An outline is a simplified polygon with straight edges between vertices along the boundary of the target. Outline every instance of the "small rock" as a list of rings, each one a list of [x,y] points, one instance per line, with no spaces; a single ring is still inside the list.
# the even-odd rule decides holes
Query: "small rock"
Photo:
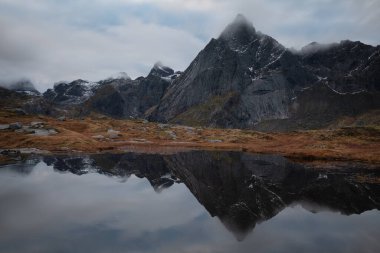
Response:
[[[58,131],[54,129],[48,129],[48,134],[51,135],[58,134]]]
[[[35,121],[33,122],[31,122],[30,125],[31,128],[43,128],[44,127],[44,123],[43,122],[39,122]]]
[[[23,154],[47,154],[51,152],[45,150],[41,150],[37,148],[19,148],[21,149],[17,149]]]
[[[120,131],[112,130],[114,129],[109,129],[107,132],[108,138],[113,139],[115,139],[119,137],[120,135]]]
[[[54,129],[34,129],[34,135],[39,136],[46,136],[53,135],[59,133]]]
[[[158,124],[158,127],[162,129],[167,127],[170,125],[166,124]]]
[[[15,122],[17,123],[12,123],[9,125],[9,129],[16,130],[20,129],[24,126],[19,122]]]
[[[216,139],[214,140],[208,140],[208,142],[213,143],[220,143],[223,141],[221,140]]]
[[[0,124],[0,130],[6,130],[10,128],[9,124]]]
[[[103,140],[106,138],[102,135],[95,135],[91,137],[98,140]]]
[[[172,139],[176,139],[177,137],[176,133],[174,131],[168,130],[166,131],[165,131]]]
[[[66,117],[65,116],[62,116],[57,118],[59,121],[66,121]]]
[[[147,120],[143,120],[142,123],[145,124],[149,123],[149,121]]]

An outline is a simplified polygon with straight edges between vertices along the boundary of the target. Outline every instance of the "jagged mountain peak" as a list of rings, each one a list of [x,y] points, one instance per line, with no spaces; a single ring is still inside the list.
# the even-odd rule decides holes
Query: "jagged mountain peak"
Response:
[[[252,41],[253,38],[257,36],[256,31],[252,23],[241,14],[238,14],[231,24],[229,24],[224,30],[219,37],[219,39],[230,41],[233,40],[245,44],[251,41]]]
[[[165,66],[162,62],[159,61],[155,63],[149,74],[150,75],[152,75],[162,77],[167,77],[174,74],[174,70],[169,67]]]
[[[125,72],[120,72],[116,74],[115,74],[110,77],[110,79],[116,79],[127,80],[131,80],[131,77]]]
[[[218,39],[228,45],[231,50],[238,52],[245,52],[250,45],[255,44],[254,48],[255,47],[267,48],[271,48],[274,50],[278,50],[282,51],[286,48],[273,38],[256,30],[251,22],[247,18],[240,14],[238,14],[234,21],[227,26],[221,34]]]

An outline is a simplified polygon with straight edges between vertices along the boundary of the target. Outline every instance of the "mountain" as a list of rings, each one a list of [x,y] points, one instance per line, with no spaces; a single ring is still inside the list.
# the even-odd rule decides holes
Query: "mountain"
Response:
[[[183,74],[170,85],[156,109],[149,114],[150,119],[158,121],[192,125],[203,125],[215,127],[240,128],[258,128],[264,124],[276,131],[276,125],[281,125],[280,121],[299,120],[300,116],[304,114],[303,107],[310,103],[305,98],[312,98],[311,107],[318,107],[318,104],[325,104],[324,110],[310,111],[313,121],[317,121],[324,112],[325,108],[340,105],[335,114],[328,118],[336,119],[341,116],[349,116],[369,110],[379,108],[378,98],[380,71],[379,47],[373,47],[357,42],[344,41],[338,44],[328,45],[310,44],[297,53],[287,49],[270,36],[257,32],[251,23],[240,14],[222,33],[218,39],[212,39],[208,44],[197,56]],[[367,99],[376,102],[366,104],[358,110],[346,110],[344,102],[344,93],[350,93],[350,107],[356,108],[356,100],[360,101],[362,96],[361,92],[368,92]],[[312,128],[326,126],[330,121],[325,120],[323,124],[315,125],[311,124],[307,125],[302,122],[297,125],[284,123],[283,130],[296,128]],[[327,93],[342,95],[335,98],[341,102],[333,103],[327,98],[319,96],[327,87]],[[310,90],[315,92],[310,96]],[[318,100],[313,99],[314,95]]]
[[[319,80],[303,66],[301,58],[291,52],[271,37],[256,31],[252,24],[239,14],[234,21],[222,33],[218,39],[212,39],[209,43],[198,55],[182,75],[171,85],[151,118],[160,121],[165,121],[188,124],[203,124],[211,126],[244,128],[253,126],[258,122],[269,119],[288,118],[289,114],[288,106],[297,91]]]
[[[155,64],[147,76],[133,80],[125,73],[94,83],[79,79],[71,82],[61,82],[45,92],[42,97],[29,99],[24,108],[27,112],[53,115],[62,114],[73,117],[82,116],[94,112],[117,118],[145,118],[157,122],[227,128],[245,128],[263,131],[285,131],[333,127],[346,118],[360,118],[367,114],[376,114],[380,108],[380,46],[375,47],[356,41],[342,41],[338,43],[327,44],[311,43],[298,51],[286,48],[273,38],[256,30],[251,22],[239,14],[232,23],[227,26],[217,39],[213,38],[191,63],[184,72],[177,72],[159,62]],[[16,89],[25,89],[29,87],[27,82]]]
[[[36,89],[34,85],[31,81],[26,79],[23,79],[21,80],[9,83],[5,85],[0,85],[1,86],[10,90],[20,93],[28,95],[36,96],[40,95],[40,92]]]
[[[164,66],[160,63],[156,63],[146,77],[140,77],[135,80],[121,79],[110,79],[99,82],[99,86],[93,96],[87,101],[86,106],[91,109],[107,115],[121,118],[138,117],[143,117],[146,111],[158,104],[166,89],[169,85],[177,76],[171,68]]]
[[[112,77],[98,82],[92,83],[80,79],[72,82],[62,82],[55,84],[53,89],[48,89],[43,95],[44,99],[50,102],[53,106],[70,111],[77,115],[84,115],[93,111],[117,118],[143,117],[144,113],[152,107],[158,104],[167,87],[179,74],[174,72],[171,68],[165,66],[159,62],[154,65],[147,77],[140,77],[133,80],[125,73],[121,73],[115,77]]]
[[[49,89],[43,93],[43,97],[47,100],[55,104],[60,105],[71,105],[80,104],[90,98],[93,94],[96,89],[96,83],[90,83],[84,80],[79,79],[69,83],[65,82],[60,82],[55,84],[53,89]]]

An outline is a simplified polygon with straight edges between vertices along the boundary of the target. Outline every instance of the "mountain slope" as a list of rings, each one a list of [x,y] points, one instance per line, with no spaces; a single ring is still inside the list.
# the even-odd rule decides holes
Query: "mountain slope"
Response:
[[[208,45],[198,55],[188,68],[168,89],[156,111],[152,113],[151,118],[160,121],[168,121],[178,123],[205,123],[206,125],[228,127],[251,127],[262,120],[278,118],[287,118],[289,114],[288,106],[295,92],[317,81],[316,77],[308,72],[301,62],[300,58],[294,55],[274,39],[255,30],[251,23],[246,20],[243,16],[239,15],[223,32],[218,39],[212,39]],[[207,119],[199,121],[199,118],[204,116],[204,107],[209,107]],[[213,104],[214,100],[218,100],[218,104]]]

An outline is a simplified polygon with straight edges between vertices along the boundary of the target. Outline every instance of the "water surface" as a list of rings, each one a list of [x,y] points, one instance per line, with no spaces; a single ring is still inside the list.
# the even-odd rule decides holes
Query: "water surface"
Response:
[[[0,252],[253,252],[346,252],[380,252],[380,217],[380,202],[379,171],[361,166],[347,165],[337,168],[307,168],[278,156],[249,154],[236,152],[191,151],[175,154],[135,154],[31,157],[25,161],[0,167]]]

